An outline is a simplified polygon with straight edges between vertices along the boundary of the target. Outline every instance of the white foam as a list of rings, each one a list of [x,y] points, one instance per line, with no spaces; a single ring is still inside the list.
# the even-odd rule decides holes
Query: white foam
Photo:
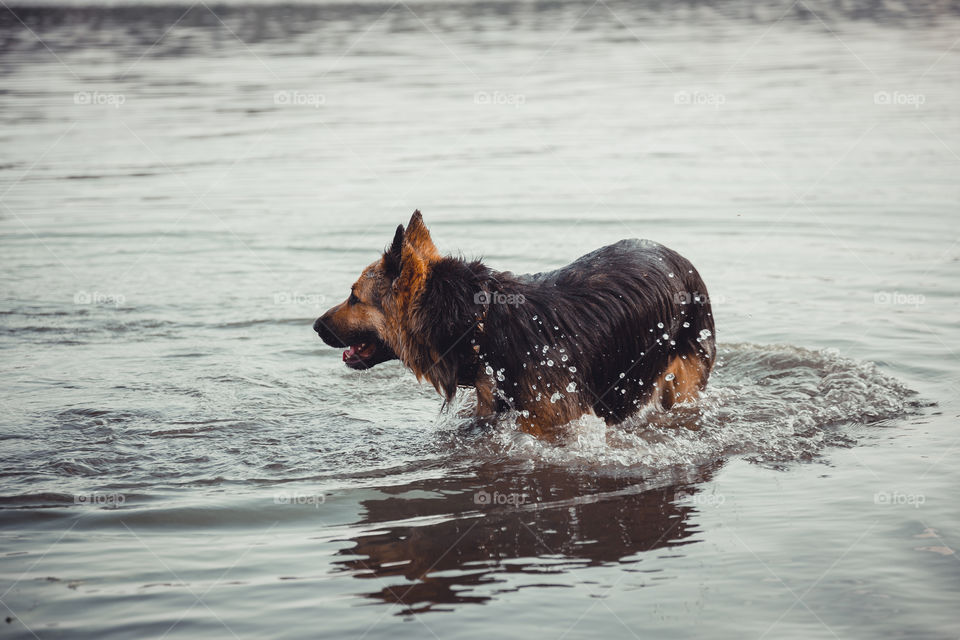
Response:
[[[815,351],[786,346],[765,346],[741,344],[720,348],[720,359],[707,389],[696,403],[676,405],[669,413],[647,409],[621,424],[610,427],[601,419],[588,414],[566,425],[560,443],[545,442],[519,431],[514,415],[505,417],[491,431],[472,435],[472,447],[483,455],[539,461],[552,464],[598,467],[629,467],[653,472],[675,467],[700,465],[732,455],[746,455],[763,462],[780,462],[813,458],[826,446],[848,446],[853,440],[850,430],[839,426],[866,425],[903,415],[910,409],[911,391],[879,370],[876,365],[847,359],[830,350]]]

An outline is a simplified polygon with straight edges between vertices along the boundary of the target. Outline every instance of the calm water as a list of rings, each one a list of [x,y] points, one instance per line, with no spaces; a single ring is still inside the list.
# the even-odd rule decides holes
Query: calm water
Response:
[[[14,6],[0,11],[0,355],[0,466],[0,636],[12,638],[452,638],[481,637],[957,638],[960,634],[959,349],[960,9],[953,3],[802,3],[500,3],[309,5]],[[311,330],[312,319],[347,295],[349,284],[419,206],[441,250],[483,256],[492,266],[522,272],[550,269],[621,237],[648,237],[679,250],[697,265],[712,293],[722,361],[700,403],[610,429],[583,418],[562,446],[543,445],[505,424],[483,434],[471,430],[395,362],[365,374],[348,371]]]

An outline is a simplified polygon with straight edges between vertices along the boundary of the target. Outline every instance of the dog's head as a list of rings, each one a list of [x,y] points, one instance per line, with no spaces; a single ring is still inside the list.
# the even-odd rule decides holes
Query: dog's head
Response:
[[[347,300],[331,308],[315,321],[314,329],[322,340],[330,346],[347,349],[343,352],[343,361],[349,368],[366,369],[389,360],[399,358],[410,365],[406,357],[411,347],[408,340],[409,314],[413,304],[423,290],[430,263],[440,257],[418,210],[414,212],[406,228],[398,226],[392,242],[380,258],[365,268],[353,286]]]

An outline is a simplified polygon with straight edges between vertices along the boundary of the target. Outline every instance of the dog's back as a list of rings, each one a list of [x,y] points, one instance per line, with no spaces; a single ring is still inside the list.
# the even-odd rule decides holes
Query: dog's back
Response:
[[[503,274],[501,285],[523,296],[524,304],[505,311],[491,310],[487,317],[485,333],[490,337],[490,366],[515,379],[526,379],[554,400],[551,404],[575,402],[564,414],[582,412],[584,401],[597,414],[611,423],[619,422],[654,400],[665,408],[694,396],[705,385],[715,358],[714,320],[705,285],[693,265],[677,253],[652,241],[629,239],[598,249],[555,271],[521,276]],[[526,352],[531,341],[538,350],[529,364]],[[535,329],[537,337],[518,329],[518,324]],[[526,370],[535,370],[534,382]]]

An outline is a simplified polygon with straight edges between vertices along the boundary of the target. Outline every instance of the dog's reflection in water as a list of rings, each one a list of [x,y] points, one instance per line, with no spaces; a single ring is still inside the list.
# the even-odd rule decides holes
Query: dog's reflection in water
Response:
[[[351,539],[354,545],[339,552],[349,558],[337,562],[341,569],[376,584],[376,589],[360,595],[399,606],[396,613],[403,615],[428,611],[451,604],[481,603],[513,588],[506,585],[499,590],[494,585],[505,582],[504,573],[541,574],[538,586],[550,586],[550,575],[602,564],[642,562],[644,552],[693,543],[689,516],[696,508],[686,499],[699,491],[692,483],[647,489],[641,481],[613,477],[574,475],[560,470],[505,474],[503,469],[480,469],[476,483],[466,484],[463,478],[428,480],[389,489],[397,496],[363,501],[368,516],[357,524],[377,531]],[[445,517],[444,521],[418,525],[392,525],[388,523],[432,516]],[[699,470],[693,481],[702,483],[716,470],[716,466]],[[558,579],[557,587],[570,583]]]

